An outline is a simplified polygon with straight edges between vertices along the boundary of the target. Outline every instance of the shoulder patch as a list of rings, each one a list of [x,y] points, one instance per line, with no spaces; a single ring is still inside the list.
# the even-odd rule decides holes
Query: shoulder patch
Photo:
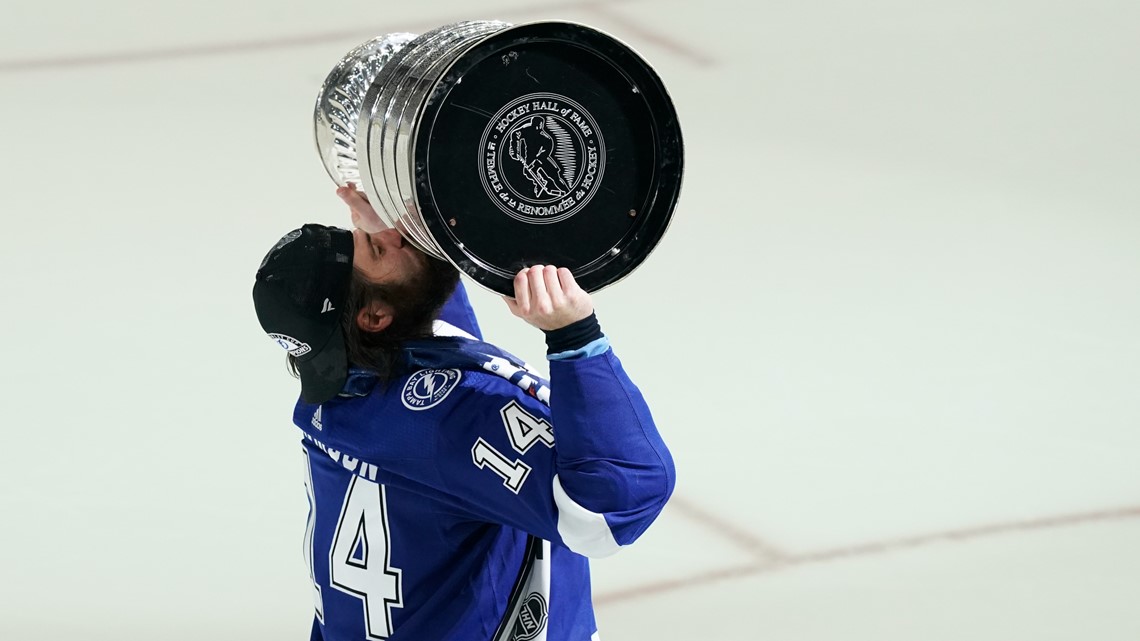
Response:
[[[441,403],[458,385],[462,377],[460,369],[424,369],[415,373],[409,378],[402,391],[401,398],[404,406],[411,410],[417,411],[429,409]]]

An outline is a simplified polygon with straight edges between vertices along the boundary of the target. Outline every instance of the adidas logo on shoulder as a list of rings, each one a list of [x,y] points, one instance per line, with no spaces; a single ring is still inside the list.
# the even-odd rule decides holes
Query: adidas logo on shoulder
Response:
[[[322,418],[322,406],[318,406],[311,419],[311,423],[313,427],[319,431],[323,431]]]

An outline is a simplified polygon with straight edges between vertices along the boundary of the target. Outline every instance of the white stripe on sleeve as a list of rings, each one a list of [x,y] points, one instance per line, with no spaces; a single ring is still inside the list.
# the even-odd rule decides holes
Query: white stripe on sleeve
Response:
[[[566,494],[556,474],[553,479],[553,494],[558,513],[557,529],[564,543],[574,552],[592,558],[599,558],[612,555],[620,549],[603,515],[591,511],[578,504]]]

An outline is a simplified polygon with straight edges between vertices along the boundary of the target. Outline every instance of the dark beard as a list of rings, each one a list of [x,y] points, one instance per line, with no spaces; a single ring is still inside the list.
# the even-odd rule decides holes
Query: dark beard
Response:
[[[425,262],[424,269],[408,282],[385,287],[388,291],[382,296],[394,309],[393,320],[386,332],[396,340],[403,340],[428,336],[432,335],[432,324],[442,307],[454,292],[459,280],[459,273],[450,263],[424,255]]]
[[[350,288],[350,299],[353,303],[343,321],[343,328],[350,365],[371,370],[378,373],[382,386],[402,374],[404,369],[400,349],[404,341],[429,337],[432,333],[432,325],[442,307],[453,293],[459,281],[459,272],[449,263],[420,254],[423,260],[422,267],[409,281],[392,284],[379,284],[368,281],[358,272],[354,271]],[[372,333],[361,331],[355,320],[356,312],[370,300],[379,298],[393,308],[392,321],[384,331]]]

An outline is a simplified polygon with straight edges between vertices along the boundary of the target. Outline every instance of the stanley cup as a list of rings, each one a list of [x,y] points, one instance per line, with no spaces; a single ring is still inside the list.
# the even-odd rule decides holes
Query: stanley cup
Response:
[[[470,21],[447,25],[419,35],[396,33],[371,39],[347,53],[328,75],[318,94],[314,116],[315,142],[326,171],[339,186],[353,184],[363,190],[384,222],[425,253],[450,262],[484,287],[509,295],[514,272],[531,263],[569,266],[582,286],[591,292],[618,281],[640,264],[664,234],[679,195],[683,157],[680,130],[670,98],[653,69],[622,42],[583,25],[563,22],[542,22],[516,26],[496,21]]]

